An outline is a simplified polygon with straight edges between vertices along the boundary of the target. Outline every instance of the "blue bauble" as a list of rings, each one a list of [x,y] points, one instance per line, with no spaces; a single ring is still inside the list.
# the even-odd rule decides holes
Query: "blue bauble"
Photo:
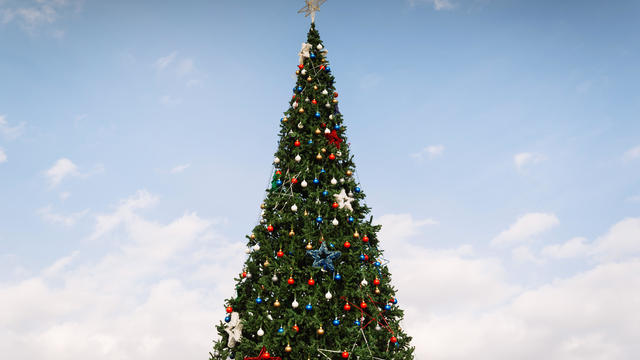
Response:
[[[255,300],[257,304],[261,304],[263,302],[263,298],[262,300],[259,296],[258,298],[255,299],[257,300]]]
[[[313,183],[315,184],[319,184],[320,181],[318,180],[320,179],[314,178]]]
[[[361,324],[359,320],[355,320],[357,321],[354,321],[354,325],[358,326],[362,325]]]
[[[381,263],[377,261],[373,264],[378,267],[381,266]]]
[[[348,222],[350,223],[353,223],[355,219],[351,216],[348,218]]]
[[[357,193],[360,193],[361,192],[361,188],[359,187],[355,187],[354,191]]]
[[[340,320],[338,319],[334,319],[332,323],[334,326],[339,326],[340,324]]]
[[[313,140],[310,139],[308,142],[308,144],[313,144]]]
[[[276,179],[276,185],[280,186],[280,184],[281,186],[283,182],[281,181],[283,180],[278,179],[277,181]]]
[[[276,331],[281,334],[284,333],[284,329],[285,328],[281,327]]]
[[[325,69],[327,72],[330,72],[331,70],[329,66],[326,66]]]
[[[296,92],[297,91],[297,87],[293,87],[293,92]]]
[[[325,189],[322,193],[323,196],[328,196],[328,191],[326,190]]]
[[[334,277],[335,280],[341,280],[342,278],[340,274],[338,272]]]
[[[230,359],[234,359],[235,357],[235,353],[231,353],[229,356]]]
[[[231,317],[230,316],[226,316],[224,320],[225,320],[225,322],[229,323],[231,321]]]
[[[317,224],[318,223],[322,223],[323,222],[323,218],[320,216],[319,215],[316,219]]]
[[[316,58],[316,54],[314,53],[310,53],[310,57],[311,59],[315,59]]]
[[[360,260],[365,261],[365,255],[363,254],[360,255]]]
[[[386,304],[384,308],[384,309],[388,311],[389,310],[391,310],[391,305],[387,304]]]
[[[316,118],[320,118],[321,117],[321,113],[320,112],[316,112],[315,115]]]
[[[335,125],[334,128],[336,130],[340,130],[341,126],[340,128],[340,125]]]
[[[311,311],[313,308],[311,304],[307,304],[305,307],[305,308],[307,311]]]
[[[300,86],[298,86],[297,89],[298,92],[302,92],[303,88]]]
[[[393,300],[393,304],[397,304],[398,302],[397,298],[394,298]]]
[[[335,245],[332,243],[330,243],[330,248],[335,248]]]
[[[320,173],[323,174],[321,173],[325,173],[327,172],[323,169],[321,169]]]

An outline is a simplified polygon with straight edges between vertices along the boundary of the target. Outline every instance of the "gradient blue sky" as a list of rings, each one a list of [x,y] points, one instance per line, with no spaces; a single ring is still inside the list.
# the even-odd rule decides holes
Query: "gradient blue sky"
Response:
[[[450,317],[445,323],[467,328],[501,305],[518,322],[512,308],[524,295],[590,275],[606,266],[624,266],[604,283],[618,283],[619,274],[637,270],[640,251],[640,64],[640,3],[636,1],[534,1],[481,0],[329,1],[318,15],[317,26],[329,52],[359,176],[375,219],[391,221],[386,241],[395,277],[416,280],[399,263],[394,270],[394,247],[418,247],[430,255],[415,261],[427,267],[431,254],[443,279],[451,269],[487,272],[488,285],[480,281],[476,295],[485,291],[505,294],[449,309],[450,297],[466,296],[466,284],[431,304],[443,314],[419,307],[438,287],[426,282],[421,294],[407,294],[408,309]],[[137,221],[166,230],[184,218],[205,222],[205,229],[237,252],[258,216],[276,145],[279,120],[289,98],[300,44],[305,40],[309,20],[296,14],[303,1],[181,1],[0,0],[0,292],[20,303],[24,284],[37,278],[55,303],[60,285],[71,293],[78,285],[64,277],[99,271],[97,265],[124,252],[142,236],[131,229]],[[629,360],[638,346],[594,334],[604,324],[594,323],[593,332],[585,331],[584,347],[602,340],[602,347],[576,354],[561,350],[530,354],[534,359],[592,359],[586,353]],[[206,295],[205,327],[220,317],[218,303],[232,293],[230,278],[240,270],[243,260],[231,256],[215,273],[226,286]],[[204,291],[213,278],[184,279],[179,275],[194,270],[163,258],[154,277],[135,278],[151,290],[168,273],[190,291]],[[507,355],[488,346],[488,339],[462,353],[433,346],[420,349],[418,359],[458,359],[483,350],[494,359],[528,358],[514,350]],[[19,344],[35,334],[7,322],[17,340],[0,340],[0,348],[16,355]],[[435,333],[460,332],[455,327],[439,328],[436,320],[427,327],[408,324],[422,344]],[[188,250],[197,255],[203,246],[214,252],[217,245],[206,235]],[[65,258],[62,277],[52,281],[45,269]],[[638,283],[624,283],[612,291],[627,291],[638,306]],[[51,314],[49,331],[63,325],[72,314]],[[546,337],[528,346],[556,349]],[[119,216],[121,227],[104,225],[110,215]],[[144,306],[149,298],[144,291],[131,302]],[[133,349],[122,357],[146,358]],[[600,290],[585,285],[585,297]],[[471,318],[458,318],[470,310],[476,311]],[[567,330],[568,339],[582,338]],[[628,338],[640,333],[634,326]],[[549,340],[564,334],[549,333]]]

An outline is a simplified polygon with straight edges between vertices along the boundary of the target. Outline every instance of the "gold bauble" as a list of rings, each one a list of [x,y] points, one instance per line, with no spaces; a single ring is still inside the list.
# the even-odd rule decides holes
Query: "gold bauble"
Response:
[[[304,216],[308,216],[309,215],[307,210],[305,208],[304,215]]]
[[[293,229],[291,229],[289,233],[289,236],[293,237],[294,235],[295,237],[295,233]]]
[[[318,90],[318,86],[316,85],[314,85],[313,89],[316,90]]]
[[[296,75],[299,75],[300,74],[300,70],[296,70]]]
[[[310,75],[307,79],[308,82],[311,82],[312,81],[312,77]]]
[[[326,60],[327,59],[323,58],[322,57],[321,62],[325,63],[323,62],[326,62]]]
[[[281,306],[281,304],[278,299],[276,299],[273,305],[275,306],[273,307],[277,307],[276,308]]]
[[[283,123],[284,122],[287,122],[288,120],[288,119],[286,116],[282,118]]]
[[[319,152],[318,155],[317,154],[316,159],[321,160],[322,158],[322,156]]]
[[[254,233],[253,232],[250,236],[250,237],[253,241],[256,237]]]
[[[306,250],[312,250],[313,248],[313,244],[312,246],[311,242],[308,242],[306,246]]]
[[[327,149],[326,151],[326,148],[321,148],[321,152],[324,153],[326,153]]]
[[[264,264],[263,264],[265,267],[270,265],[269,261],[267,260],[269,259],[265,260]]]
[[[292,347],[288,344],[285,348],[285,352],[290,352],[292,351]]]
[[[336,104],[338,103],[338,100],[334,98],[332,101],[335,105]]]
[[[315,131],[316,136],[317,135],[320,135],[322,132],[318,127]]]
[[[299,111],[299,113],[304,113],[304,108],[300,108]]]
[[[381,292],[379,288],[377,287],[376,287],[375,291],[376,292],[374,293],[379,295]]]
[[[356,230],[353,235],[354,238],[359,238],[360,235],[359,234],[357,230]]]
[[[261,209],[265,209],[266,207],[266,206],[263,202],[260,206]]]
[[[323,335],[325,332],[325,330],[321,327],[317,330],[317,334],[319,335]]]
[[[347,170],[346,173],[347,176],[352,176],[353,174],[354,173],[350,170]]]

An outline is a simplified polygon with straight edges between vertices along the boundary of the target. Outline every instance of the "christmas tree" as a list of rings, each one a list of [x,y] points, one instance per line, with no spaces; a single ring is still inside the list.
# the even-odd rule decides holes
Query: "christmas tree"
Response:
[[[370,209],[364,203],[365,196],[354,176],[355,167],[346,138],[346,127],[338,107],[338,96],[324,46],[313,21],[306,40],[299,54],[300,60],[296,70],[297,81],[289,107],[281,121],[280,139],[274,162],[272,181],[263,204],[260,223],[248,237],[248,256],[242,274],[237,278],[236,294],[224,304],[226,316],[217,327],[220,337],[210,355],[211,360],[236,359],[397,359],[414,359],[410,339],[399,326],[403,313],[398,306],[390,275],[376,236],[381,226],[373,224]],[[308,0],[306,10],[314,16],[319,0]]]

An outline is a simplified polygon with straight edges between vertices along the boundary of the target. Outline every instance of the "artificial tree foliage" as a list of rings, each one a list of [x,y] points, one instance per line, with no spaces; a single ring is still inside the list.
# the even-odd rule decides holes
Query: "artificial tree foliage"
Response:
[[[258,356],[264,346],[272,358],[304,360],[349,358],[356,359],[414,359],[411,338],[399,327],[404,313],[399,307],[377,236],[381,226],[374,225],[355,174],[355,165],[349,150],[343,117],[338,108],[338,94],[334,86],[334,80],[319,33],[312,22],[306,44],[300,54],[301,64],[296,68],[297,80],[288,109],[281,120],[280,139],[274,162],[273,181],[264,200],[260,222],[248,237],[248,256],[242,272],[236,280],[235,295],[220,306],[226,317],[217,327],[219,336],[210,355],[210,360],[239,359]],[[231,321],[232,316],[240,319],[236,333],[241,335],[239,342],[228,341],[235,321]]]

